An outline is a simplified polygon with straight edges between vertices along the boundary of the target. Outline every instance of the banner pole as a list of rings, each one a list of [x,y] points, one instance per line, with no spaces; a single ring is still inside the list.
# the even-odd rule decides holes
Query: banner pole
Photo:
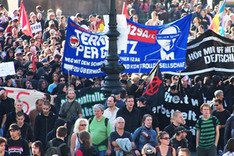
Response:
[[[136,92],[140,89],[140,85],[141,87],[149,77],[154,71],[156,69],[160,62],[160,59],[155,66],[147,76],[145,80],[141,83],[135,92]]]

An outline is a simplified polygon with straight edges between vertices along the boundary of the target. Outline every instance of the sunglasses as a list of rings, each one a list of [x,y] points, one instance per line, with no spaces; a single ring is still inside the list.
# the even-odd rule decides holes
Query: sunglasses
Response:
[[[171,138],[167,137],[166,137],[161,139],[168,140]]]
[[[217,106],[219,105],[215,105],[213,106]]]
[[[62,81],[66,81],[64,80],[59,80]]]
[[[80,126],[88,126],[85,124],[80,124]]]

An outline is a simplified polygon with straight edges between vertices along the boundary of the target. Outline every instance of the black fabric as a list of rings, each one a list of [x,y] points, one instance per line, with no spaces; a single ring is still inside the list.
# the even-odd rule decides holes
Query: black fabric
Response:
[[[121,116],[122,117],[125,119],[125,130],[131,133],[132,133],[139,127],[140,127],[141,122],[140,119],[140,113],[138,109],[137,108],[133,108],[132,112],[129,112],[126,107],[123,107],[119,109],[116,116],[117,117]]]
[[[10,137],[7,142],[7,146],[8,152],[11,156],[29,156],[29,147],[27,141],[21,138],[17,140],[12,140]]]
[[[113,147],[112,142],[119,138],[129,138],[129,139],[132,143],[132,137],[131,135],[128,131],[124,131],[123,135],[121,136],[115,131],[111,133],[110,136],[111,150],[111,156],[115,156],[116,155],[114,149],[114,145]]]
[[[53,146],[57,147],[63,143],[66,143],[64,141],[58,138],[54,138],[53,140],[52,138],[52,142]],[[68,156],[69,154],[69,149],[67,145],[65,145],[61,147],[61,153],[62,155],[60,156]],[[48,143],[47,145],[47,149],[50,147]]]

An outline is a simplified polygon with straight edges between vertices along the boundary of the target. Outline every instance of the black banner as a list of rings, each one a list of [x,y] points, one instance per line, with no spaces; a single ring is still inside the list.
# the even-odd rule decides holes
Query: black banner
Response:
[[[229,75],[233,74],[234,70],[234,41],[219,35],[210,30],[209,30],[197,38],[192,41],[188,43],[187,49],[186,64],[187,68],[183,71],[182,75],[195,75],[204,73],[208,73],[223,75],[221,74]]]

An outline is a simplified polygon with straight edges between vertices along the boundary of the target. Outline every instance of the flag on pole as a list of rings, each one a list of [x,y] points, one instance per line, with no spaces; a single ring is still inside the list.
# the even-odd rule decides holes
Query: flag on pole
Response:
[[[124,1],[123,5],[122,14],[126,16],[127,19],[129,19],[129,16],[126,4]]]
[[[23,1],[21,1],[20,11],[19,20],[19,21],[22,26],[22,33],[26,34],[25,35],[33,37],[32,31],[30,25],[27,13],[24,6]]]
[[[224,0],[224,1],[221,7],[218,12],[213,19],[212,23],[211,24],[209,29],[215,32],[215,33],[219,33],[219,29],[223,16],[224,9],[226,1],[227,0]]]
[[[159,63],[156,64],[156,65],[150,73],[148,77],[148,82],[145,90],[142,95],[146,97],[148,102],[149,102],[150,106],[151,109],[156,106],[162,104],[162,103],[164,99],[164,87],[163,83],[162,76],[159,65]]]

